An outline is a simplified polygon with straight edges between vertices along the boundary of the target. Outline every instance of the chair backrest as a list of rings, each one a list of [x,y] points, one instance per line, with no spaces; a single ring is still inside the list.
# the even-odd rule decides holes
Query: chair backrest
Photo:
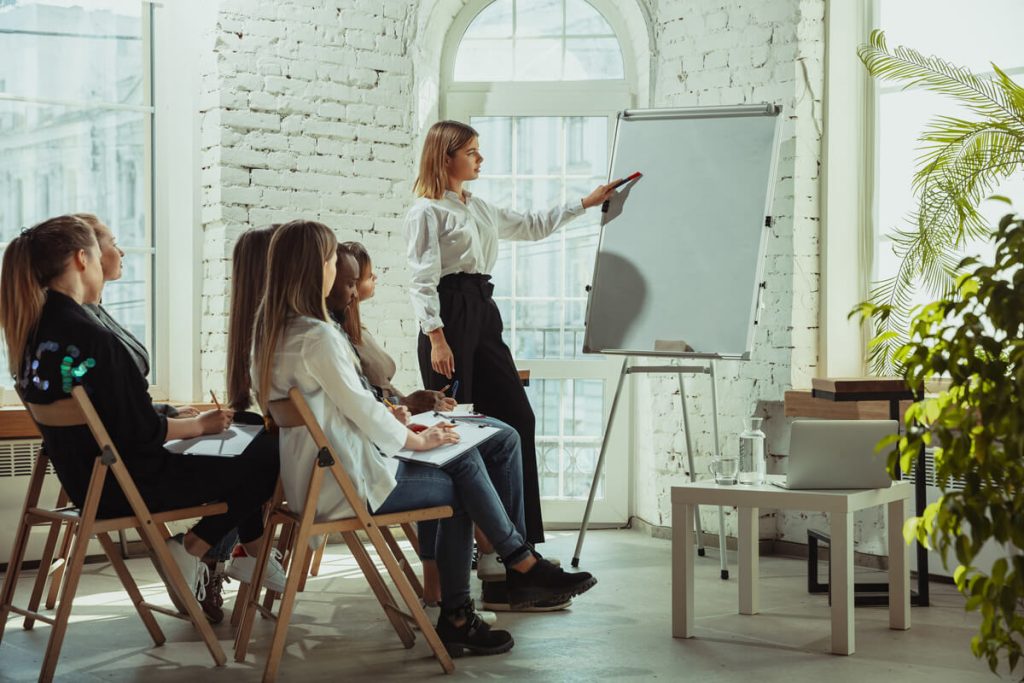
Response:
[[[369,523],[370,517],[365,503],[360,497],[356,488],[311,409],[298,388],[292,387],[288,392],[288,398],[271,401],[268,405],[268,410],[275,424],[281,428],[306,427],[318,450],[317,458],[310,474],[310,482],[304,514],[310,514],[315,510],[319,493],[319,482],[323,468],[329,468],[344,496],[354,511],[354,515],[365,523]]]
[[[73,398],[59,400],[50,404],[36,404],[22,401],[33,419],[39,426],[58,427],[80,426],[86,424],[86,418],[77,401]]]

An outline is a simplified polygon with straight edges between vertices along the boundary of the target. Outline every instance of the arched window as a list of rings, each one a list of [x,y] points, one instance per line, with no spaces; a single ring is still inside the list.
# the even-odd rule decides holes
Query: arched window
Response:
[[[548,208],[558,203],[577,201],[606,179],[616,112],[634,106],[635,80],[630,52],[616,23],[615,5],[605,0],[480,0],[468,3],[451,28],[444,52],[442,117],[468,122],[479,131],[484,162],[481,176],[469,189],[493,204],[524,210]],[[591,481],[621,360],[582,354],[584,318],[599,234],[600,212],[592,210],[542,242],[503,242],[494,274],[495,296],[505,323],[505,337],[520,368],[531,370],[530,399],[537,417],[537,447],[546,520],[577,521]],[[606,469],[593,519],[611,522],[626,520],[626,458],[619,458]],[[627,451],[626,430],[621,429],[615,452]]]
[[[624,68],[621,50],[615,33],[603,15],[585,0],[495,0],[475,16],[460,42],[454,66],[453,81],[546,81],[624,79]]]

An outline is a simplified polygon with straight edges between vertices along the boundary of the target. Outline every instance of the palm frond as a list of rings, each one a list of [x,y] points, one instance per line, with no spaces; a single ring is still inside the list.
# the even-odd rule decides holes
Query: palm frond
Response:
[[[978,115],[1000,118],[1008,117],[1024,124],[1024,110],[1014,107],[1004,88],[994,80],[977,76],[967,69],[933,56],[926,56],[916,50],[900,45],[890,51],[886,43],[884,32],[876,29],[871,34],[869,43],[858,48],[858,55],[870,73],[877,78],[904,82],[905,87],[923,86],[932,91],[954,97]]]

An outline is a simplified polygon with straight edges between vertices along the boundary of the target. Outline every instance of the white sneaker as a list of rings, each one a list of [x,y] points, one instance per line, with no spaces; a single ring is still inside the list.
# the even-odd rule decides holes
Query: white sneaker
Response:
[[[201,558],[191,555],[183,546],[183,536],[179,534],[166,540],[166,545],[171,555],[180,570],[189,589],[200,603],[205,599],[205,587],[209,579],[209,571],[207,566],[202,562]],[[181,613],[186,611],[172,589],[170,593],[172,601]]]
[[[428,620],[431,624],[436,624],[440,616],[440,607],[438,603],[426,604],[421,599],[421,604],[427,616]],[[495,612],[484,610],[475,610],[478,617],[489,626],[493,626],[497,621],[497,616]],[[418,624],[412,622],[412,628],[419,630]]]
[[[497,553],[479,553],[477,561],[477,577],[482,581],[504,581],[506,578],[506,572],[503,564]]]
[[[241,582],[250,583],[255,570],[256,558],[247,554],[243,546],[239,545],[235,549],[225,566],[225,574]],[[283,593],[285,588],[286,574],[280,562],[282,554],[274,547],[269,555],[263,581],[263,586],[278,593]]]

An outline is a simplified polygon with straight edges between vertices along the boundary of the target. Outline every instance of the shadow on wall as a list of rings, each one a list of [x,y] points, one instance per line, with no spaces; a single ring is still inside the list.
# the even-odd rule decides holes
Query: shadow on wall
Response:
[[[584,349],[588,351],[599,351],[605,349],[624,349],[624,343],[632,324],[636,319],[643,308],[647,294],[647,286],[642,273],[632,262],[615,253],[601,252],[597,257],[595,275],[600,273],[601,285],[600,292],[601,300],[599,309],[595,309],[591,301],[591,319],[589,323],[593,326],[588,335],[589,345]]]

